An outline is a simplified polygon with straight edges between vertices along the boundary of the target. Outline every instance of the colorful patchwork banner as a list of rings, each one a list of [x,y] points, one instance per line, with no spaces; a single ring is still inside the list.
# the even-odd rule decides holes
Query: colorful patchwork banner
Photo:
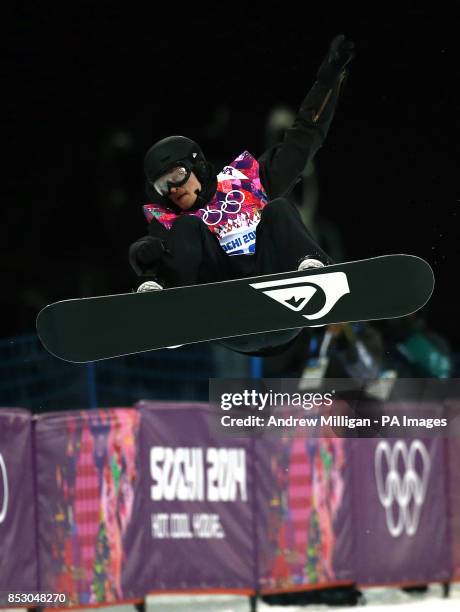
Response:
[[[128,598],[131,594],[123,589],[123,574],[135,560],[125,555],[124,540],[128,537],[133,518],[133,504],[139,477],[136,459],[138,445],[139,413],[132,409],[107,409],[95,411],[39,415],[36,425],[36,459],[38,502],[38,536],[41,591],[66,594],[68,604],[90,604],[116,601]]]
[[[351,540],[352,532],[351,500],[349,494],[349,469],[347,463],[347,452],[348,440],[334,438],[320,439],[288,436],[272,440],[258,440],[256,444],[257,485],[257,515],[260,587],[262,592],[290,591],[305,587],[342,583],[353,580]]]

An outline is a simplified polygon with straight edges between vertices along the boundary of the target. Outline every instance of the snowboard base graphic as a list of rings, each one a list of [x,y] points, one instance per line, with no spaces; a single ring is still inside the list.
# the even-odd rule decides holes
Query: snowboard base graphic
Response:
[[[434,286],[433,272],[427,261],[412,255],[385,255],[379,257],[302,271],[297,271],[140,293],[133,293],[67,300],[54,303],[44,308],[37,317],[37,332],[45,348],[54,355],[64,360],[79,363],[93,361],[173,346],[266,332],[346,322],[374,320],[405,316],[418,310],[430,299]]]

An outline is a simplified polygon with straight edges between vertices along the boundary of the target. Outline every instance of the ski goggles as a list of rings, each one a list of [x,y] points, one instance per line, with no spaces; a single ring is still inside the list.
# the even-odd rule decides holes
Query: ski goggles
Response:
[[[182,165],[173,168],[152,182],[153,186],[158,193],[162,196],[168,195],[173,187],[178,187],[184,184],[190,176],[191,170]]]

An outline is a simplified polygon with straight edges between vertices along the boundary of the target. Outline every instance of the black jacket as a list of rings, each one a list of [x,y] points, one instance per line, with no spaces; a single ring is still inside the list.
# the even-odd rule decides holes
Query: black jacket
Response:
[[[343,82],[346,76],[345,69],[337,79],[332,88],[316,81],[304,99],[293,124],[286,132],[282,141],[265,151],[258,159],[260,167],[260,178],[269,201],[279,197],[287,196],[298,181],[308,161],[312,159],[325,140],[334,114]],[[163,225],[153,218],[148,227],[149,235],[163,240],[167,239],[168,231]],[[132,267],[138,275],[149,274],[148,270],[144,270],[136,258],[136,251],[142,239],[130,246],[129,259]]]

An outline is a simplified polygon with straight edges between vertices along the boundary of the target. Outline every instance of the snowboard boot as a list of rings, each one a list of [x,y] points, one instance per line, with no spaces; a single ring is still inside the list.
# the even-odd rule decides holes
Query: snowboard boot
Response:
[[[164,287],[157,282],[155,281],[147,281],[143,283],[138,287],[137,292],[144,292],[158,290],[162,290],[163,288]]]
[[[313,268],[318,268],[323,267],[326,265],[324,263],[317,259],[313,258],[309,256],[307,256],[303,258],[298,267],[298,271],[302,271]]]

